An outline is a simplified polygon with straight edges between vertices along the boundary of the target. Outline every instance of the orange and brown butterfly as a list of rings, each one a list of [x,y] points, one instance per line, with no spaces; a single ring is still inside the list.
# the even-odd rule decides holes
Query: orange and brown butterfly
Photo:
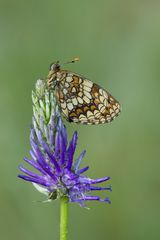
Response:
[[[70,122],[86,124],[98,124],[111,122],[115,117],[119,115],[121,108],[119,102],[108,92],[98,85],[89,80],[85,77],[67,70],[61,70],[58,60],[56,63],[51,64],[49,73],[47,79],[47,84],[50,90],[54,90],[60,109],[66,119]],[[68,63],[72,63],[80,59],[76,58]]]

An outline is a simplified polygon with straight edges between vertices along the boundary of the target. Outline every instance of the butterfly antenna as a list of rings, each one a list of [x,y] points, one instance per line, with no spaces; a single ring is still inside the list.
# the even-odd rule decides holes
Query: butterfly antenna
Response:
[[[76,57],[70,61],[64,63],[62,64],[67,64],[74,63],[80,60],[80,58],[78,57]]]

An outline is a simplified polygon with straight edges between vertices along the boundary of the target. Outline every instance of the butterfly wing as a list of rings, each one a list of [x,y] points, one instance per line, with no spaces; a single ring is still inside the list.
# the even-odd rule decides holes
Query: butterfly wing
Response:
[[[113,96],[98,85],[87,79],[86,78],[74,73],[65,71],[65,76],[63,71],[63,79],[59,83],[56,89],[56,93],[61,110],[66,119],[70,122],[80,123],[85,124],[98,124],[112,121],[118,115],[120,111],[120,104]]]

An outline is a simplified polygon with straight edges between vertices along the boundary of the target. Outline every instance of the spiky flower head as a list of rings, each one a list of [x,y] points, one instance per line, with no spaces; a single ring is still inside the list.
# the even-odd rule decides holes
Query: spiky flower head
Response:
[[[52,92],[48,91],[43,80],[38,80],[36,84],[36,91],[32,93],[33,109],[33,113],[32,126],[30,132],[30,142],[31,146],[30,155],[30,159],[24,157],[24,161],[33,166],[38,171],[35,173],[20,165],[20,170],[26,175],[20,174],[19,177],[27,181],[32,182],[36,189],[45,194],[48,200],[51,200],[66,196],[70,202],[77,202],[82,206],[84,206],[84,201],[93,200],[111,203],[108,197],[102,199],[98,196],[91,195],[94,190],[111,190],[111,186],[103,187],[97,186],[96,184],[109,180],[109,177],[107,177],[96,179],[92,179],[83,174],[88,170],[89,167],[80,168],[80,164],[85,154],[84,150],[75,161],[74,159],[74,155],[77,143],[77,133],[75,131],[69,144],[68,139],[67,132],[60,115],[59,109],[54,96]]]

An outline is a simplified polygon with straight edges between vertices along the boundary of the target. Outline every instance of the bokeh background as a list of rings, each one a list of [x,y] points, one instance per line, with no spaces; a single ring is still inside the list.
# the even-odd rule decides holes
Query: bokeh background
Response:
[[[0,122],[0,238],[4,240],[13,239],[33,240],[50,239],[59,239],[59,201],[48,204],[34,202],[45,198],[35,190],[32,185],[17,178],[18,170],[18,165],[22,163],[22,158],[28,155],[29,147],[29,131],[32,117],[31,92],[37,78],[46,77],[50,63],[57,60],[64,62],[78,56],[82,59],[79,63],[68,65],[68,69],[82,74],[107,89],[121,102],[123,110],[121,114],[113,123],[99,126],[85,126],[66,123],[70,136],[76,128],[79,134],[79,141],[77,151],[77,155],[84,149],[88,150],[83,165],[90,164],[90,169],[88,174],[93,177],[111,176],[111,183],[113,187],[113,192],[108,194],[113,204],[95,203],[89,203],[90,210],[80,208],[77,204],[70,204],[69,239],[90,239],[94,240],[101,239],[137,240],[160,239],[160,106],[160,2],[155,0],[138,1],[118,0],[101,0],[97,1],[89,0],[84,1],[70,0],[65,1],[43,0],[36,1],[0,0]]]

